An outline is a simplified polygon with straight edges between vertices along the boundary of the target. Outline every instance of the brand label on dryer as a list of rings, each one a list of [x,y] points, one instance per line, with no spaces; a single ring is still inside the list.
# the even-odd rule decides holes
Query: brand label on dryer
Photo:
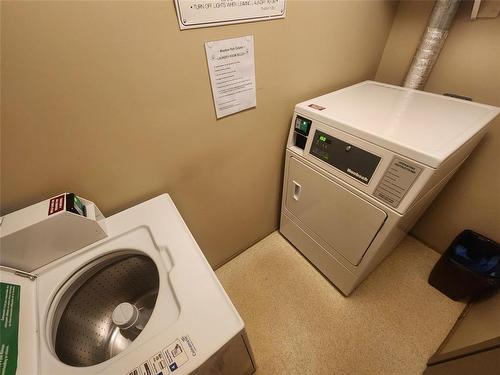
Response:
[[[185,335],[177,339],[161,350],[137,367],[127,373],[127,375],[160,375],[175,374],[176,371],[197,355],[197,350],[193,342],[189,336]]]
[[[380,182],[374,192],[373,195],[396,209],[422,170],[422,168],[413,164],[408,161],[398,158],[394,158],[382,177]]]

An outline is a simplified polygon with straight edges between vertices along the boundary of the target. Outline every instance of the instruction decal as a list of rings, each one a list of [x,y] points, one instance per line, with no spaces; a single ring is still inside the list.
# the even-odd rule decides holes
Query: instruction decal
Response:
[[[156,374],[161,373],[164,371],[168,374],[168,370],[167,367],[168,367],[167,362],[164,356],[163,352],[159,351],[155,356],[151,357],[151,359],[150,360],[156,372]],[[166,371],[164,370],[167,369]]]
[[[176,370],[180,368],[197,355],[197,350],[193,342],[189,336],[185,335],[177,339],[151,357],[136,368],[128,372],[126,375],[160,375],[175,374]]]
[[[18,346],[19,315],[20,311],[20,286],[6,283],[0,283],[0,309],[1,307],[0,322],[0,375],[15,375],[17,368]]]
[[[416,179],[422,171],[423,168],[409,161],[395,157],[384,174],[378,185],[374,191],[373,195],[396,209],[413,184]]]
[[[65,194],[58,196],[51,199],[50,198],[49,204],[48,215],[52,215],[53,214],[61,211],[64,209],[65,199]]]

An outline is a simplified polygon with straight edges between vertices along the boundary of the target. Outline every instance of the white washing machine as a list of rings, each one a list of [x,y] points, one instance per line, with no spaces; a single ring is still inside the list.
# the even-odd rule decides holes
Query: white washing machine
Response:
[[[301,103],[295,107],[286,150],[280,231],[307,258],[346,296],[367,276],[400,241],[468,156],[486,132],[487,125],[499,112],[499,108],[440,95],[370,81],[366,81]],[[471,183],[490,183],[486,181],[471,181]]]
[[[69,212],[64,194],[2,217],[2,232],[1,305],[2,313],[1,364],[8,375],[58,374],[65,375],[104,374],[108,375],[247,374],[254,372],[254,364],[243,321],[229,299],[168,195],[162,195],[105,219],[92,202],[81,199],[87,213]],[[83,242],[88,246],[76,250]],[[91,244],[93,236],[100,240]]]

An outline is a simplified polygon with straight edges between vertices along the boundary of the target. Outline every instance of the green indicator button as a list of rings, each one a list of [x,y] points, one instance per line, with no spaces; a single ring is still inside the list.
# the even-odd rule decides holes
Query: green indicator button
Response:
[[[326,142],[324,141],[326,141],[326,137],[325,136],[321,136],[319,137],[320,141]]]
[[[310,128],[311,124],[311,120],[305,119],[299,116],[297,116],[295,122],[295,130],[306,136],[308,135]]]

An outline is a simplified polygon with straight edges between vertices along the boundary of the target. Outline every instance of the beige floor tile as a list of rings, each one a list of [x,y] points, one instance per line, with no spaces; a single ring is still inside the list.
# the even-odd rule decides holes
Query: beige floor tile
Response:
[[[407,237],[400,245],[352,295],[346,298],[336,289],[292,246],[278,232],[274,232],[216,271],[220,280],[245,322],[258,367],[257,374],[419,374],[424,370],[427,359],[432,355],[446,335],[465,306],[450,300],[428,285],[427,277],[439,255],[411,237]]]

